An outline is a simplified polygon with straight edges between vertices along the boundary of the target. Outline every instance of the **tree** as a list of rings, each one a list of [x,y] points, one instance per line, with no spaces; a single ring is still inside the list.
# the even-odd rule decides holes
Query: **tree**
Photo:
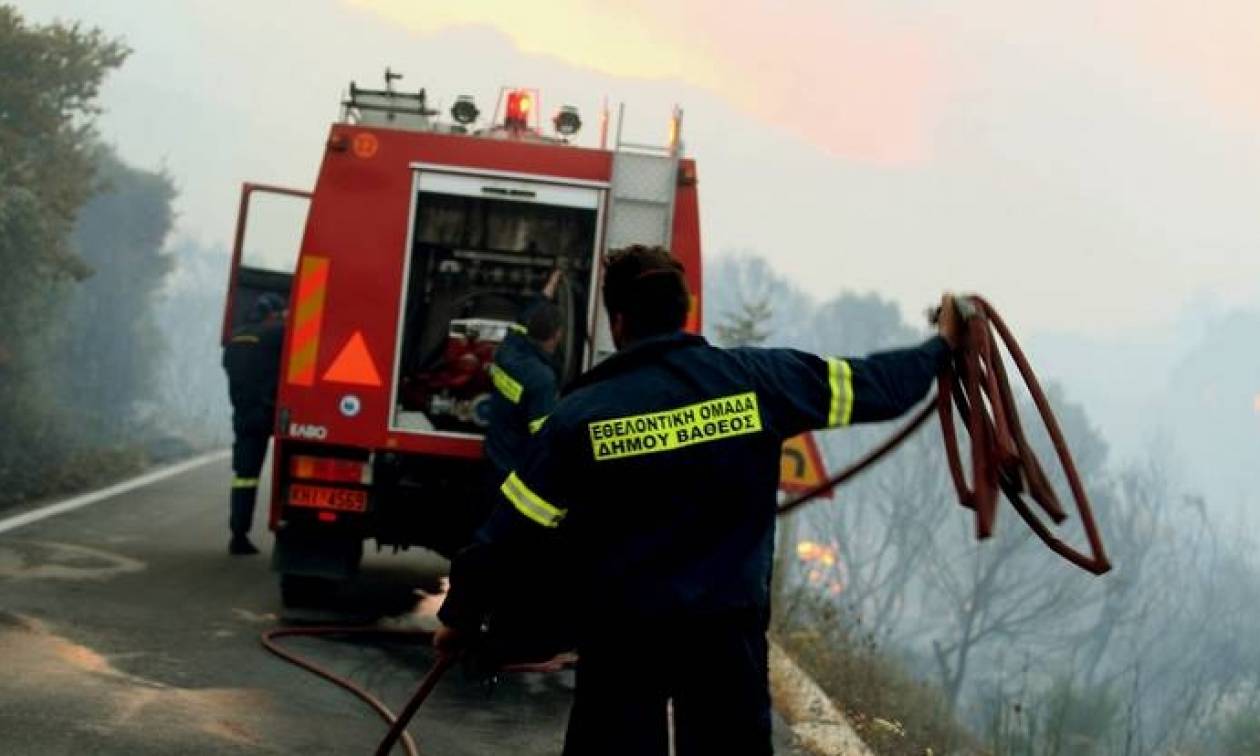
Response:
[[[164,345],[154,310],[160,291],[172,266],[172,259],[164,253],[164,244],[173,222],[174,186],[167,175],[126,166],[109,149],[99,148],[96,153],[101,189],[82,207],[72,237],[72,249],[95,270],[93,274],[70,289],[66,311],[66,339],[57,353],[61,393],[80,421],[84,433],[93,426],[108,438],[133,424],[138,402],[155,401]]]
[[[1097,601],[1096,580],[1055,557],[1006,509],[992,538],[974,545],[972,517],[958,517],[959,529],[933,542],[931,564],[924,577],[928,587],[922,633],[931,638],[932,658],[951,705],[957,706],[977,656],[990,662],[994,651],[1007,647],[1016,639],[1025,644],[1039,643],[1052,647],[1080,625],[1078,615]],[[1087,491],[1096,502],[1106,495],[1105,459],[1106,445],[1089,424],[1082,408],[1063,402],[1060,391],[1050,390],[1050,398],[1072,450]],[[1054,459],[1047,437],[1030,431],[1030,442],[1042,460]],[[1051,469],[1051,478],[1062,492],[1067,490],[1059,470]]]
[[[723,255],[706,262],[703,297],[706,317],[706,330],[714,342],[728,346],[740,344],[768,344],[809,348],[811,319],[815,306],[808,296],[775,272],[764,259],[745,252]],[[749,313],[749,306],[761,308],[761,312]]]
[[[1182,748],[1204,739],[1205,734],[1220,723],[1220,717],[1256,693],[1255,681],[1260,673],[1260,642],[1254,630],[1260,623],[1260,576],[1250,555],[1254,548],[1245,541],[1224,536],[1208,516],[1201,499],[1170,496],[1166,506],[1157,512],[1154,547],[1145,574],[1133,597],[1143,611],[1119,627],[1112,651],[1102,665],[1110,678],[1132,678],[1139,735],[1152,752],[1161,753]]]
[[[50,290],[59,278],[86,278],[91,268],[69,249],[68,239],[76,214],[94,189],[93,124],[98,111],[96,100],[103,77],[125,59],[128,50],[119,42],[108,40],[98,31],[85,31],[76,25],[28,26],[12,5],[0,5],[0,125],[0,269],[5,271],[0,283],[0,366],[6,395],[0,397],[0,406],[14,407],[21,390],[28,387],[48,349],[42,338],[50,327],[48,308],[57,295]]]
[[[836,585],[827,586],[876,640],[884,644],[900,631],[903,614],[915,604],[920,564],[944,519],[955,511],[940,451],[939,432],[930,424],[890,457],[836,492],[836,500],[821,504],[801,513],[807,533],[826,544],[834,540],[838,546],[837,561],[842,565]],[[845,293],[816,308],[807,321],[812,340],[808,347],[822,354],[858,356],[883,349],[906,346],[924,335],[905,323],[896,305],[873,294]],[[874,426],[861,426],[817,435],[829,466],[834,470],[848,464],[886,437],[897,422]]]
[[[72,253],[65,241],[79,209],[93,191],[96,102],[104,76],[123,62],[130,51],[119,41],[107,39],[100,30],[84,30],[78,24],[29,27],[13,6],[0,4],[0,70],[6,74],[0,81],[0,222],[8,232],[0,243],[0,259],[6,270],[33,268],[42,273],[66,274],[81,278],[90,271],[84,262]],[[12,301],[6,295],[0,301]]]
[[[715,327],[718,339],[721,344],[728,347],[743,346],[755,346],[763,344],[770,335],[767,324],[772,316],[772,309],[769,300],[763,299],[741,302],[739,310],[728,314],[726,320]]]
[[[68,414],[60,407],[50,369],[50,355],[56,354],[64,327],[62,304],[73,281],[84,279],[93,271],[72,249],[68,240],[78,211],[95,189],[95,118],[99,111],[97,99],[102,79],[129,54],[124,44],[74,24],[29,25],[12,5],[0,4],[0,123],[0,271],[0,402],[0,497],[1,501],[44,490],[47,469],[60,461],[75,438]]]
[[[1066,611],[1051,625],[1062,633],[1057,642],[1032,635],[1007,642],[1007,652],[1027,657],[1024,688],[1008,700],[1001,670],[994,676],[999,696],[989,704],[994,753],[1046,754],[1083,752],[1082,738],[1103,748],[1103,752],[1128,755],[1176,752],[1239,753],[1235,750],[1212,750],[1212,743],[1228,738],[1233,713],[1254,707],[1259,694],[1254,682],[1260,669],[1260,642],[1253,629],[1260,625],[1260,574],[1250,557],[1251,545],[1220,533],[1202,498],[1179,495],[1170,470],[1176,467],[1166,452],[1154,448],[1142,462],[1126,465],[1093,500],[1116,570],[1100,580],[1087,579],[1070,612]],[[1064,681],[1073,698],[1085,697],[1076,714],[1063,707]],[[1122,706],[1105,708],[1102,699],[1119,698]],[[980,649],[979,658],[993,660],[991,650]]]
[[[1124,733],[1117,725],[1123,720],[1124,697],[1108,686],[1088,686],[1075,678],[1076,669],[1069,665],[1052,677],[1047,687],[1035,695],[1025,686],[1012,705],[999,679],[997,694],[983,703],[987,709],[988,744],[996,756],[1110,756],[1124,752]]]
[[[1223,726],[1223,731],[1221,752],[1225,754],[1232,754],[1236,756],[1260,756],[1260,708],[1254,705],[1231,715]]]

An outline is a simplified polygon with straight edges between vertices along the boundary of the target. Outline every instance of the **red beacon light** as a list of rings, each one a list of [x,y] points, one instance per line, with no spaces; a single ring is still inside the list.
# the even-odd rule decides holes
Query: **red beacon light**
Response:
[[[514,129],[523,129],[528,128],[530,114],[534,105],[532,92],[525,90],[510,91],[507,97],[507,108],[505,126]]]

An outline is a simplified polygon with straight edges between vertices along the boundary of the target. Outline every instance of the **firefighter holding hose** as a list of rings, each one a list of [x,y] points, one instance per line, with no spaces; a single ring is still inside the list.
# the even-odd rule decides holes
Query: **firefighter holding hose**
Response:
[[[522,462],[501,483],[502,502],[475,539],[452,563],[451,590],[439,615],[444,624],[434,640],[440,651],[456,651],[471,641],[499,601],[519,584],[564,582],[579,656],[575,694],[566,737],[565,754],[670,754],[667,703],[673,706],[674,753],[684,756],[715,753],[772,754],[767,639],[777,486],[782,441],[805,431],[892,419],[922,400],[959,335],[958,315],[951,297],[943,298],[937,335],[916,347],[858,358],[825,358],[790,349],[720,349],[682,330],[691,303],[681,265],[661,248],[635,247],[613,252],[606,262],[603,291],[617,353],[578,379],[551,413]]]

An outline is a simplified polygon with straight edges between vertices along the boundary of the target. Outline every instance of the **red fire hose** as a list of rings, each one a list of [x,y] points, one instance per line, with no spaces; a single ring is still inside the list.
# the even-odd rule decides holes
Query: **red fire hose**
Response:
[[[433,633],[417,629],[397,629],[363,626],[316,625],[317,626],[273,628],[262,633],[260,640],[267,651],[344,689],[369,705],[391,727],[374,752],[379,756],[387,756],[397,744],[401,744],[407,756],[418,756],[419,752],[416,744],[406,729],[407,725],[441,679],[459,658],[456,654],[439,653],[434,664],[422,679],[415,693],[398,716],[374,695],[359,685],[281,646],[277,640],[286,637],[367,637],[401,639],[431,644]],[[508,664],[497,669],[501,673],[555,672],[570,666],[574,660],[562,655],[545,662]]]
[[[418,750],[412,737],[405,730],[405,724],[455,659],[450,655],[440,655],[436,663],[426,676],[422,685],[406,709],[407,717],[400,721],[385,704],[367,690],[348,679],[282,647],[275,641],[284,637],[336,637],[357,636],[390,637],[431,642],[432,634],[418,630],[393,630],[367,626],[311,626],[273,628],[261,634],[261,642],[265,649],[282,659],[329,681],[354,695],[369,705],[391,728],[378,752],[386,755],[400,738],[407,756],[418,756]]]
[[[957,299],[966,326],[962,341],[948,365],[939,372],[937,395],[886,441],[824,483],[780,505],[778,516],[797,510],[864,471],[904,442],[935,412],[940,420],[949,469],[961,504],[975,512],[978,538],[985,539],[993,534],[999,490],[1004,493],[1023,520],[1049,548],[1073,564],[1096,575],[1106,573],[1110,568],[1087,496],[1055,416],[1020,346],[996,311],[980,296]],[[363,627],[276,628],[263,634],[262,641],[267,650],[342,687],[369,704],[391,727],[375,754],[386,756],[400,740],[408,756],[417,756],[416,745],[406,730],[407,724],[457,658],[441,653],[402,712],[396,718],[384,704],[358,685],[278,646],[273,640],[287,636],[401,635],[431,641],[431,633]],[[1088,555],[1062,542],[1034,512],[1023,496],[1029,495],[1057,525],[1067,518],[1056,494],[1023,431],[1011,387],[994,332],[1000,338],[1020,374],[1047,429],[1068,482],[1089,543]],[[955,407],[971,440],[971,475],[965,474],[955,423]],[[544,665],[522,665],[506,671],[550,670],[556,667]]]
[[[779,516],[798,509],[856,476],[898,447],[935,412],[940,420],[949,469],[961,504],[975,511],[978,538],[984,539],[992,536],[996,515],[998,491],[1004,492],[1016,511],[1043,543],[1072,564],[1099,576],[1111,568],[1084,488],[1056,418],[1028,360],[1004,321],[987,301],[976,296],[957,299],[965,327],[960,346],[938,376],[938,393],[904,426],[876,448],[822,484],[780,505]],[[1070,487],[1090,547],[1088,555],[1059,540],[1024,500],[1027,493],[1057,525],[1067,517],[1033,449],[1024,434],[1002,356],[994,336],[995,331],[1014,362],[1048,432]],[[971,439],[970,487],[963,468],[954,416],[955,406]]]

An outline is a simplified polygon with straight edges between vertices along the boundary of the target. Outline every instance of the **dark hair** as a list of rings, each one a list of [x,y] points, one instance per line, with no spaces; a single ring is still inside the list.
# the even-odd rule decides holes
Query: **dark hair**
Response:
[[[691,306],[691,300],[684,274],[684,266],[664,248],[634,245],[610,252],[605,262],[603,289],[604,302],[610,317],[620,313],[623,319],[623,333],[627,340],[636,340],[679,331],[685,323]]]
[[[555,304],[549,301],[542,301],[530,309],[526,316],[524,324],[526,328],[528,336],[535,341],[542,342],[552,337],[561,329],[563,322],[561,311]]]

